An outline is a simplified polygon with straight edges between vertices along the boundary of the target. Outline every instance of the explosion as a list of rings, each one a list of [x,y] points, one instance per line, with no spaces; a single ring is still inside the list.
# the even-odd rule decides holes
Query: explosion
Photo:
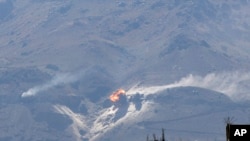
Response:
[[[125,90],[121,89],[119,89],[117,90],[110,95],[109,97],[112,102],[116,102],[120,100],[118,99],[121,97],[118,97],[122,94],[125,94]]]

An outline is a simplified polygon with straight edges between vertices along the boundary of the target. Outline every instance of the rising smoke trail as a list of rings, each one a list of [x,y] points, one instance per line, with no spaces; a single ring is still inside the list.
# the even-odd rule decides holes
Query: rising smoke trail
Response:
[[[191,74],[185,77],[174,83],[166,85],[159,86],[141,87],[133,87],[127,91],[126,95],[132,95],[138,93],[146,95],[153,94],[164,90],[173,88],[178,87],[183,87],[188,86],[199,87],[208,89],[223,93],[224,94],[228,96],[233,100],[235,101],[244,100],[250,100],[250,96],[249,92],[250,88],[250,74],[249,72],[245,73],[237,72],[223,72],[221,73],[210,73],[203,77],[202,76],[194,75]]]
[[[32,88],[31,88],[27,91],[22,93],[21,97],[25,97],[34,96],[38,94],[40,92],[45,91],[55,86],[62,84],[71,83],[77,81],[82,74],[81,73],[73,75],[74,74],[66,73],[60,73],[62,74],[58,74],[53,78],[52,79],[52,80],[42,85],[36,86]]]

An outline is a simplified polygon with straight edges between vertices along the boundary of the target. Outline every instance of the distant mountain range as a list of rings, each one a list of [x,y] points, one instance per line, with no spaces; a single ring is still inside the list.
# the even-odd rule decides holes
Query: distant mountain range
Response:
[[[225,141],[225,130],[224,117],[234,117],[236,123],[249,124],[250,110],[249,106],[250,72],[250,24],[250,2],[246,0],[235,1],[231,0],[200,0],[153,0],[149,1],[141,0],[126,1],[98,0],[87,1],[49,0],[0,0],[0,120],[0,141],[36,141],[40,140],[55,141],[109,141],[146,140],[147,135],[158,134],[164,127],[167,140],[210,140]],[[122,95],[119,101],[114,103],[108,99],[110,94],[120,88],[125,89],[127,95]]]

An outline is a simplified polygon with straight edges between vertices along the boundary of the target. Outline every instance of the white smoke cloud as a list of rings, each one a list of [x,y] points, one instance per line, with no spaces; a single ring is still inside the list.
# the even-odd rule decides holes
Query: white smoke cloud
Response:
[[[172,88],[179,87],[191,86],[204,88],[220,92],[230,97],[231,99],[236,101],[241,100],[250,99],[250,92],[249,94],[250,86],[250,73],[232,72],[225,72],[221,73],[212,73],[207,75],[203,77],[202,76],[194,75],[191,74],[185,77],[184,77],[179,81],[171,84],[159,86],[143,87],[132,87],[129,91],[128,89],[127,95],[132,95],[136,93],[146,94],[144,95],[152,94],[168,89]]]
[[[38,94],[40,92],[45,91],[55,86],[62,84],[71,83],[75,81],[79,78],[79,75],[73,75],[69,73],[61,73],[63,74],[58,74],[50,81],[42,85],[36,86],[32,88],[31,88],[27,91],[22,93],[21,97],[25,97],[34,96]]]

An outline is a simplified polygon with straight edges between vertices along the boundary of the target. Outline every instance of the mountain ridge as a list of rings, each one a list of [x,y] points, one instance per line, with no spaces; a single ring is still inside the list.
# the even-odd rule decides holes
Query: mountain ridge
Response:
[[[96,0],[92,1],[32,0],[1,0],[0,5],[0,50],[0,115],[1,119],[0,126],[0,140],[8,141],[33,140],[97,140],[146,140],[147,134],[155,133],[162,128],[166,129],[167,140],[176,140],[180,138],[194,140],[225,140],[223,118],[230,116],[236,117],[237,122],[248,123],[249,107],[248,101],[249,79],[249,40],[250,27],[249,4],[248,0],[236,1],[231,0],[216,1],[212,0],[196,1],[178,1],[174,0],[164,1],[160,0],[152,1],[137,0],[133,1],[104,1]],[[121,97],[121,101],[113,103],[108,99],[109,95],[118,88],[126,89],[126,96]],[[31,91],[34,95],[21,96]]]

